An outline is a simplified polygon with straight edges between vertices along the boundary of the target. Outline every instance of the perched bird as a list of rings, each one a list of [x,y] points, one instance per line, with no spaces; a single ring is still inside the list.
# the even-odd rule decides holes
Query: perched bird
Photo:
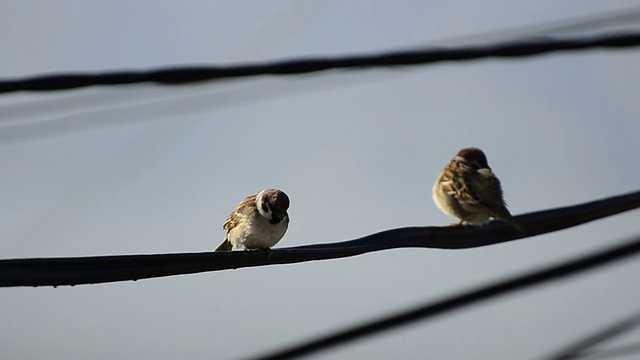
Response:
[[[489,166],[484,152],[477,148],[466,148],[459,151],[439,175],[433,187],[433,199],[440,210],[459,219],[459,222],[453,225],[482,225],[489,221],[492,217],[508,224],[520,232],[525,233],[524,228],[517,223],[507,208],[504,200],[500,182]]]
[[[290,204],[289,198],[283,191],[276,189],[266,189],[259,193],[250,195],[240,202],[226,220],[222,228],[227,231],[225,238],[215,251],[230,251],[234,248],[244,248],[245,250],[260,249],[268,251],[282,238],[287,230],[290,218],[287,212]]]

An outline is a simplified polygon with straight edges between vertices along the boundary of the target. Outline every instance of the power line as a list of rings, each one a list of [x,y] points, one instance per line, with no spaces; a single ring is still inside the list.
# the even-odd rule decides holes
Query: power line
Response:
[[[563,39],[554,39],[547,37],[505,42],[489,45],[423,50],[400,51],[369,55],[356,55],[343,57],[298,59],[267,63],[232,66],[223,66],[181,67],[142,71],[127,71],[96,73],[75,73],[52,75],[43,75],[22,79],[0,81],[0,93],[23,91],[49,91],[64,90],[99,85],[105,86],[141,83],[156,83],[166,85],[173,85],[240,77],[268,75],[286,75],[301,74],[336,69],[360,69],[376,67],[405,66],[434,63],[446,61],[466,61],[492,57],[507,58],[526,57],[561,51],[573,51],[600,48],[622,48],[640,46],[640,33],[632,32]]]
[[[368,74],[366,78],[354,78],[352,71],[351,76],[330,77],[315,77],[310,82],[308,77],[299,83],[273,81],[230,92],[222,92],[191,88],[191,93],[185,97],[176,97],[175,87],[168,98],[165,93],[150,92],[150,87],[142,91],[138,88],[134,94],[122,95],[122,88],[117,92],[93,94],[83,97],[77,95],[73,97],[51,100],[37,100],[26,103],[0,106],[4,125],[0,130],[0,144],[9,143],[47,136],[53,136],[83,129],[116,125],[126,122],[140,121],[149,118],[156,119],[163,116],[173,116],[187,112],[201,111],[207,108],[216,108],[269,99],[292,94],[299,94],[300,90],[309,91],[330,87],[335,88],[360,82],[364,79],[377,81],[388,78],[389,73]],[[411,48],[432,48],[440,46],[453,46],[474,43],[478,45],[489,42],[502,42],[544,36],[551,36],[579,32],[585,36],[596,31],[610,30],[631,31],[632,28],[620,29],[622,25],[632,25],[640,21],[640,8],[636,7],[611,12],[516,27],[505,28],[488,32],[429,41]],[[47,117],[36,121],[18,122],[11,118],[30,116],[42,117],[46,113]],[[158,103],[166,104],[171,101],[170,111],[154,111]],[[60,112],[66,109],[68,111],[60,116],[51,116],[51,110]],[[143,109],[142,117],[138,111],[134,116],[120,114]],[[104,119],[99,121],[94,120],[96,116]],[[331,79],[331,84],[327,84],[327,79]],[[86,109],[87,105],[91,105],[92,109]],[[79,111],[79,107],[86,108]]]
[[[415,227],[392,229],[346,242],[302,246],[291,248],[273,249],[270,257],[260,251],[241,251],[222,253],[217,252],[172,254],[107,256],[70,258],[13,259],[0,260],[0,287],[25,286],[51,286],[89,284],[133,280],[259,266],[295,263],[349,257],[382,250],[400,248],[465,249],[496,244],[526,237],[503,223],[494,223],[483,227],[470,229],[459,227]],[[526,228],[529,236],[547,233],[575,226],[617,214],[640,207],[640,191],[573,206],[542,211],[516,216],[517,221]]]
[[[640,7],[635,7],[592,15],[499,29],[487,32],[437,39],[415,45],[409,48],[421,48],[475,44],[491,42],[502,42],[542,36],[554,36],[580,31],[583,36],[589,32],[593,33],[597,30],[602,34],[604,30],[611,31],[622,25],[632,25],[640,22]],[[3,115],[0,122],[9,123],[12,117],[34,116],[39,117],[52,112],[60,112],[66,110],[76,110],[75,115],[86,117],[86,113],[115,110],[111,107],[105,108],[106,104],[113,105],[128,102],[128,106],[147,108],[154,104],[148,100],[164,103],[168,101],[185,101],[195,96],[192,89],[186,97],[175,98],[176,91],[172,91],[168,97],[162,95],[167,93],[136,88],[135,91],[122,91],[106,93],[102,92],[55,99],[43,99],[17,104],[0,105]],[[233,103],[242,103],[247,101],[245,92],[249,91],[252,102],[258,99],[273,97],[273,88],[283,84],[271,80],[271,82],[242,88],[238,91],[233,91]],[[219,102],[219,96],[223,97],[223,104],[227,104],[229,92],[208,92],[203,93],[202,89],[196,89],[198,96],[207,99],[206,103]],[[331,87],[344,87],[346,78],[353,84],[355,78],[351,77],[332,77]],[[290,89],[291,81],[286,82],[287,92],[280,89],[276,92],[279,96],[300,93],[298,88]],[[294,6],[286,9],[286,13],[295,13],[298,9]],[[84,109],[78,113],[77,109],[80,104],[85,108],[89,105],[91,110]],[[357,78],[356,83],[366,79],[370,81],[372,76]],[[313,15],[317,18],[319,9],[314,7]],[[377,76],[377,80],[388,79],[388,74],[383,77]],[[199,105],[189,104],[188,108],[192,110]],[[277,23],[282,21],[279,15],[273,22]],[[632,28],[616,29],[622,31],[631,31]],[[14,139],[13,133],[4,139]],[[186,109],[180,109],[181,115]],[[1,133],[7,132],[5,127]],[[323,83],[323,88],[329,84]]]
[[[426,304],[409,310],[362,324],[295,346],[264,356],[255,358],[262,360],[275,360],[292,359],[330,348],[348,342],[418,321],[423,320],[482,301],[536,285],[572,275],[630,257],[640,253],[640,236],[632,241],[594,254],[541,270],[535,271],[525,275],[498,282],[462,293],[444,300]]]

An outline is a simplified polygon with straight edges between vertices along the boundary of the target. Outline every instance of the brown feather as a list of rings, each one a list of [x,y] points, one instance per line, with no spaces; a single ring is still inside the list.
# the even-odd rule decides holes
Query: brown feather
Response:
[[[238,215],[240,214],[247,215],[256,210],[255,205],[255,201],[258,193],[256,193],[248,196],[239,203],[226,220],[223,225],[223,230],[230,230],[237,226],[239,223]]]
[[[525,233],[525,231],[523,227],[517,223],[507,208],[506,202],[504,200],[503,193],[499,179],[495,176],[491,170],[487,168],[483,168],[476,171],[471,174],[472,178],[469,182],[475,187],[476,193],[478,195],[479,204],[487,208],[492,216],[496,219],[505,222],[520,232]]]
[[[239,214],[248,214],[251,210],[252,207],[255,212],[255,206],[250,206],[251,204],[255,204],[255,200],[258,193],[250,195],[241,201],[227,218],[223,225],[223,229],[228,231],[223,241],[214,251],[230,251],[233,249],[233,245],[228,239],[229,231],[239,225]]]
[[[470,185],[470,180],[473,170],[465,163],[453,160],[446,167],[443,175],[443,179],[445,183],[444,189],[448,194],[461,201],[463,201],[471,205],[478,204],[480,201],[476,192]]]
[[[233,247],[231,243],[228,240],[226,236],[225,238],[221,244],[215,249],[216,252],[225,251],[231,251]]]

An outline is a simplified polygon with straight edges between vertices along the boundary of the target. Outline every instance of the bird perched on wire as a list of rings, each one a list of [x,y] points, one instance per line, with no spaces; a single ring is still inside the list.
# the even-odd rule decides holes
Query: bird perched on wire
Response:
[[[226,220],[222,228],[227,231],[225,238],[215,251],[230,251],[236,248],[242,248],[246,250],[259,249],[270,251],[270,248],[279,242],[286,232],[290,220],[287,211],[290,204],[289,197],[283,191],[276,189],[267,189],[258,193],[250,195],[240,202]]]
[[[489,221],[492,217],[508,224],[520,232],[525,233],[524,228],[517,223],[506,207],[500,182],[489,166],[486,156],[482,150],[473,147],[460,150],[439,175],[433,187],[433,199],[440,210],[459,219],[454,225],[482,225]]]

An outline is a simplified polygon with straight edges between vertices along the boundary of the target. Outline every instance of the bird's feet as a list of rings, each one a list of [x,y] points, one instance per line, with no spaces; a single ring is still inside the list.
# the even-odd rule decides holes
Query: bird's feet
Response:
[[[246,249],[248,250],[259,251],[264,253],[267,260],[271,260],[270,259],[272,255],[272,250],[269,248],[257,248],[255,249]]]
[[[473,226],[464,220],[459,220],[459,221],[450,225],[452,227],[463,227],[467,228]]]

